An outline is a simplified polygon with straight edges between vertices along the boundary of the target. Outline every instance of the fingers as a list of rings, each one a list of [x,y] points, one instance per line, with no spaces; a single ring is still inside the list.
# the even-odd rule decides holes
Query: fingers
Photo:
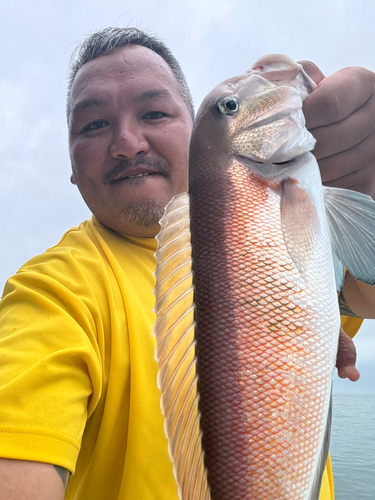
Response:
[[[375,126],[375,92],[368,100],[365,105],[355,111],[350,115],[340,121],[326,126],[310,129],[310,130],[317,142],[314,150],[314,154],[318,160],[346,151],[354,148],[367,138],[371,138],[371,142],[367,142],[367,146],[373,146],[371,151],[375,154]]]
[[[348,378],[351,382],[355,382],[359,380],[360,376],[359,372],[355,366],[348,366],[338,369],[338,376],[343,379]]]
[[[372,167],[365,170],[359,170],[346,176],[328,182],[324,182],[324,185],[330,187],[336,187],[344,189],[349,189],[371,196],[375,201],[375,188],[374,167],[370,166]]]
[[[374,74],[370,71],[363,68],[353,67],[349,67],[341,70],[326,78],[322,79],[315,90],[305,99],[303,109],[305,115],[307,128],[310,129],[332,124],[344,119],[360,108],[370,99],[374,92],[375,81],[374,80]]]
[[[307,126],[317,141],[313,152],[318,161],[323,183],[328,186],[345,188],[359,191],[369,195],[375,199],[375,73],[363,68],[353,67],[343,69],[328,77],[321,79],[316,89],[305,99],[303,107]],[[318,68],[313,69],[318,80],[320,76]]]
[[[337,355],[336,366],[338,370],[338,376],[341,378],[348,378],[349,380],[354,382],[358,380],[360,376],[359,372],[355,366],[356,360],[356,349],[353,341],[345,332],[341,327],[340,329],[338,351]]]
[[[363,192],[373,197],[375,196],[375,133],[372,133],[363,141],[354,147],[346,151],[338,153],[328,157],[319,159],[319,165],[323,183],[329,186],[351,189]]]

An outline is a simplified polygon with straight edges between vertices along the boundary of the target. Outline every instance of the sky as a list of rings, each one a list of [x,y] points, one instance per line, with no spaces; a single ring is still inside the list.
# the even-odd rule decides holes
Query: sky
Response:
[[[375,7],[373,0],[197,0],[179,2],[166,0],[129,2],[116,0],[54,0],[12,1],[0,0],[0,23],[2,39],[0,50],[0,210],[2,226],[0,241],[0,287],[25,261],[58,242],[66,230],[91,216],[76,188],[69,181],[70,171],[65,114],[66,76],[70,56],[77,43],[86,35],[105,26],[133,26],[145,28],[157,34],[169,45],[181,64],[191,88],[197,109],[205,95],[220,81],[247,70],[259,56],[269,53],[284,53],[296,60],[311,59],[328,75],[346,66],[357,65],[375,71],[375,37],[373,26]],[[362,378],[355,384],[335,378],[334,387],[335,392],[375,392],[375,320],[366,320],[357,338],[358,364]]]

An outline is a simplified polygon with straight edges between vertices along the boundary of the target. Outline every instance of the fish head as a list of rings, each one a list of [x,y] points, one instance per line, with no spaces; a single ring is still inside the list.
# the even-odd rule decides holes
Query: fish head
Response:
[[[276,164],[288,162],[313,149],[316,141],[305,127],[305,121],[302,109],[303,100],[311,92],[315,85],[303,70],[302,66],[296,63],[286,56],[278,55],[270,55],[258,59],[251,69],[242,75],[226,80],[213,89],[202,102],[197,115],[193,132],[192,143],[201,154],[212,153],[212,149],[219,155],[229,156],[262,164]]]

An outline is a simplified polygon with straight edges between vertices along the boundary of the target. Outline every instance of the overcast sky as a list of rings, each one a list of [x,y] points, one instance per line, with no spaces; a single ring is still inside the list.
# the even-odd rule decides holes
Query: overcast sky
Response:
[[[273,52],[285,53],[295,59],[309,59],[318,64],[326,75],[346,66],[359,65],[375,70],[375,37],[374,32],[375,4],[374,0],[198,0],[182,2],[163,0],[120,1],[116,0],[36,0],[32,2],[0,0],[0,22],[2,42],[0,48],[0,153],[1,157],[0,184],[0,214],[2,225],[0,241],[0,285],[29,258],[58,242],[64,232],[90,216],[76,188],[69,181],[70,170],[65,119],[65,96],[67,68],[70,55],[76,45],[86,34],[109,25],[124,26],[131,25],[149,29],[165,40],[179,60],[190,84],[197,107],[204,96],[221,80],[245,72],[260,55]],[[362,374],[360,382],[335,381],[335,391],[375,392],[375,321],[367,321],[358,336],[359,364]]]

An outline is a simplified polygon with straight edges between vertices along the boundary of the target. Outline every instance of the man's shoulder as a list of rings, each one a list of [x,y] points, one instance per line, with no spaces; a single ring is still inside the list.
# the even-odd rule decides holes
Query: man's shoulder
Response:
[[[42,282],[49,283],[51,287],[54,282],[71,287],[73,283],[84,282],[88,283],[99,273],[103,263],[102,253],[94,225],[90,219],[81,223],[78,227],[74,227],[65,232],[59,242],[42,253],[35,256],[22,265],[15,275],[10,277],[5,285],[4,296],[15,286],[22,284],[26,286],[35,287]]]
[[[88,220],[83,222],[78,227],[73,227],[66,231],[58,242],[44,251],[44,252],[33,257],[23,265],[21,267],[18,272],[24,272],[33,268],[43,266],[43,264],[52,263],[57,263],[62,260],[71,261],[78,259],[80,255],[86,255],[87,258],[98,246],[94,236],[95,232],[93,228],[92,221]]]
[[[48,248],[42,255],[47,255],[54,252],[62,249],[66,249],[70,248],[75,249],[79,251],[84,248],[88,245],[95,244],[95,228],[92,220],[84,220],[79,226],[73,227],[69,229],[64,233],[59,241],[54,245]]]
[[[113,274],[108,266],[108,260],[103,250],[105,244],[105,234],[101,235],[96,229],[91,219],[75,227],[70,229],[65,233],[57,244],[49,248],[43,253],[33,257],[20,267],[16,274],[10,277],[5,284],[3,292],[3,299],[0,303],[5,307],[7,302],[12,301],[9,297],[24,297],[26,301],[31,301],[38,297],[49,297],[50,301],[57,302],[64,300],[73,300],[75,296],[79,297],[83,300],[88,300],[93,297],[102,297],[108,291],[108,287],[114,283]]]
[[[94,219],[82,222],[79,226],[68,230],[57,244],[49,248],[43,253],[35,256],[25,263],[14,276],[10,277],[5,285],[4,296],[16,288],[24,287],[31,288],[59,289],[60,286],[78,294],[83,289],[92,289],[95,294],[102,295],[105,282],[110,282],[114,287],[126,277],[126,282],[140,285],[145,281],[144,286],[149,286],[154,268],[154,239],[150,242],[141,239],[124,237],[105,227]]]

